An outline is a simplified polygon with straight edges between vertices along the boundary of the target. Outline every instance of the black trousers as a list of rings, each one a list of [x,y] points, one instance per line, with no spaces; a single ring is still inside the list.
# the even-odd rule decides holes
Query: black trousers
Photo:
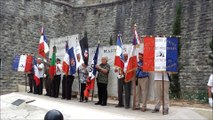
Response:
[[[34,94],[38,94],[38,89],[39,89],[37,85],[36,87],[36,81],[34,79],[33,83],[34,89]]]
[[[51,87],[51,95],[52,97],[56,97],[56,99],[59,95],[59,91],[61,79],[61,75],[55,75],[52,82]]]
[[[28,78],[30,90],[29,92],[33,92],[34,80],[34,75],[35,74],[31,73],[29,75],[28,73]]]
[[[103,105],[106,105],[107,103],[107,84],[101,83],[97,83],[98,91],[98,95],[99,101],[97,102]]]
[[[118,87],[117,85],[118,91],[118,105],[123,106],[124,105],[123,100],[123,94],[124,82],[124,78],[119,78],[121,79],[118,79],[117,83]]]
[[[119,79],[118,80],[118,105],[124,105],[123,98],[123,93],[125,93],[125,107],[130,107],[130,103],[131,93],[131,84],[132,86],[131,81],[126,83],[124,80],[125,80],[125,78],[121,78]]]
[[[38,94],[41,95],[43,94],[43,78],[40,78],[40,84],[37,86],[38,90]]]
[[[50,96],[51,94],[51,82],[52,82],[48,74],[45,79],[44,77],[45,81],[45,83],[46,95]]]
[[[65,76],[67,75],[63,75],[62,86],[62,99],[66,99],[70,100],[72,95],[72,85],[74,80],[74,76],[70,75]]]
[[[87,98],[84,98],[84,91],[86,87],[86,83],[81,83],[81,87],[80,85],[81,89],[80,94],[80,101],[84,101],[84,99],[87,100]]]
[[[132,82],[130,81],[128,82],[124,82],[125,94],[125,107],[130,107],[130,102],[131,94],[131,90]]]

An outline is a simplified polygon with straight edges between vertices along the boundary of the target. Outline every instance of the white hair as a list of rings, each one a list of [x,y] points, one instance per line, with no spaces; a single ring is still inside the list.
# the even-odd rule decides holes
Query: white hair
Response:
[[[108,57],[106,56],[102,56],[102,60],[104,57],[108,62]]]

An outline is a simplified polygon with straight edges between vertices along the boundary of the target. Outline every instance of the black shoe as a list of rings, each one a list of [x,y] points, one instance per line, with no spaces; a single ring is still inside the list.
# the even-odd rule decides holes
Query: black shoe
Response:
[[[118,105],[120,104],[116,105],[115,107],[119,108],[120,107],[124,107],[124,105]]]
[[[125,109],[129,109],[130,107],[129,106],[125,106]]]
[[[95,105],[102,105],[100,104],[102,103],[99,102],[95,103]]]
[[[84,103],[88,102],[88,100],[84,100]]]
[[[164,109],[166,110],[163,110],[163,115],[168,115],[168,109]]]
[[[32,93],[32,91],[28,91],[28,93]]]
[[[156,109],[152,110],[152,113],[156,113],[159,112],[159,109]]]
[[[79,102],[83,102],[81,99]]]
[[[101,104],[101,106],[107,106],[107,104]]]
[[[65,99],[63,96],[61,99]]]

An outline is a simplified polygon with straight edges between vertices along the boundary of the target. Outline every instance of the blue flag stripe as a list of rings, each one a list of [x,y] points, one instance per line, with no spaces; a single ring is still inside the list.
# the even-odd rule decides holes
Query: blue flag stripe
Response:
[[[16,70],[17,72],[18,68],[20,57],[19,55],[16,55],[13,61],[13,63],[12,67],[15,72]]]
[[[95,76],[97,71],[95,65],[96,67],[96,65],[98,61],[99,46],[99,43],[98,45],[93,59],[94,63],[93,70],[93,75]]]
[[[166,71],[171,72],[177,72],[178,64],[178,39],[176,38],[167,38],[167,42],[166,55]]]

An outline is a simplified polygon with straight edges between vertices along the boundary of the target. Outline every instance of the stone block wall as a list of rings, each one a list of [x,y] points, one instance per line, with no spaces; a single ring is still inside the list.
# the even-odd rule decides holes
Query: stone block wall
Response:
[[[82,0],[78,1],[78,3],[74,0],[0,0],[0,30],[1,28],[0,39],[0,58],[2,61],[1,78],[0,86],[1,90],[1,94],[8,92],[17,91],[17,84],[25,84],[25,74],[12,71],[11,66],[14,55],[19,54],[24,54],[33,53],[37,58],[37,49],[40,35],[39,30],[42,25],[45,27],[46,33],[48,39],[75,34],[80,34],[80,38],[83,38],[84,31],[88,31],[89,46],[91,47],[96,46],[98,40],[101,41],[101,46],[109,46],[110,37],[115,38],[120,30],[123,34],[124,43],[130,43],[133,37],[132,29],[134,23],[137,23],[139,35],[172,35],[172,27],[176,10],[176,5],[179,0],[111,0],[99,3],[93,0],[91,2]],[[181,37],[180,42],[182,46],[180,59],[182,68],[180,74],[180,79],[182,91],[195,90],[205,90],[207,81],[212,69],[206,62],[210,50],[208,46],[212,36],[212,28],[213,18],[212,20],[213,2],[210,0],[181,0],[182,4],[181,33]]]

